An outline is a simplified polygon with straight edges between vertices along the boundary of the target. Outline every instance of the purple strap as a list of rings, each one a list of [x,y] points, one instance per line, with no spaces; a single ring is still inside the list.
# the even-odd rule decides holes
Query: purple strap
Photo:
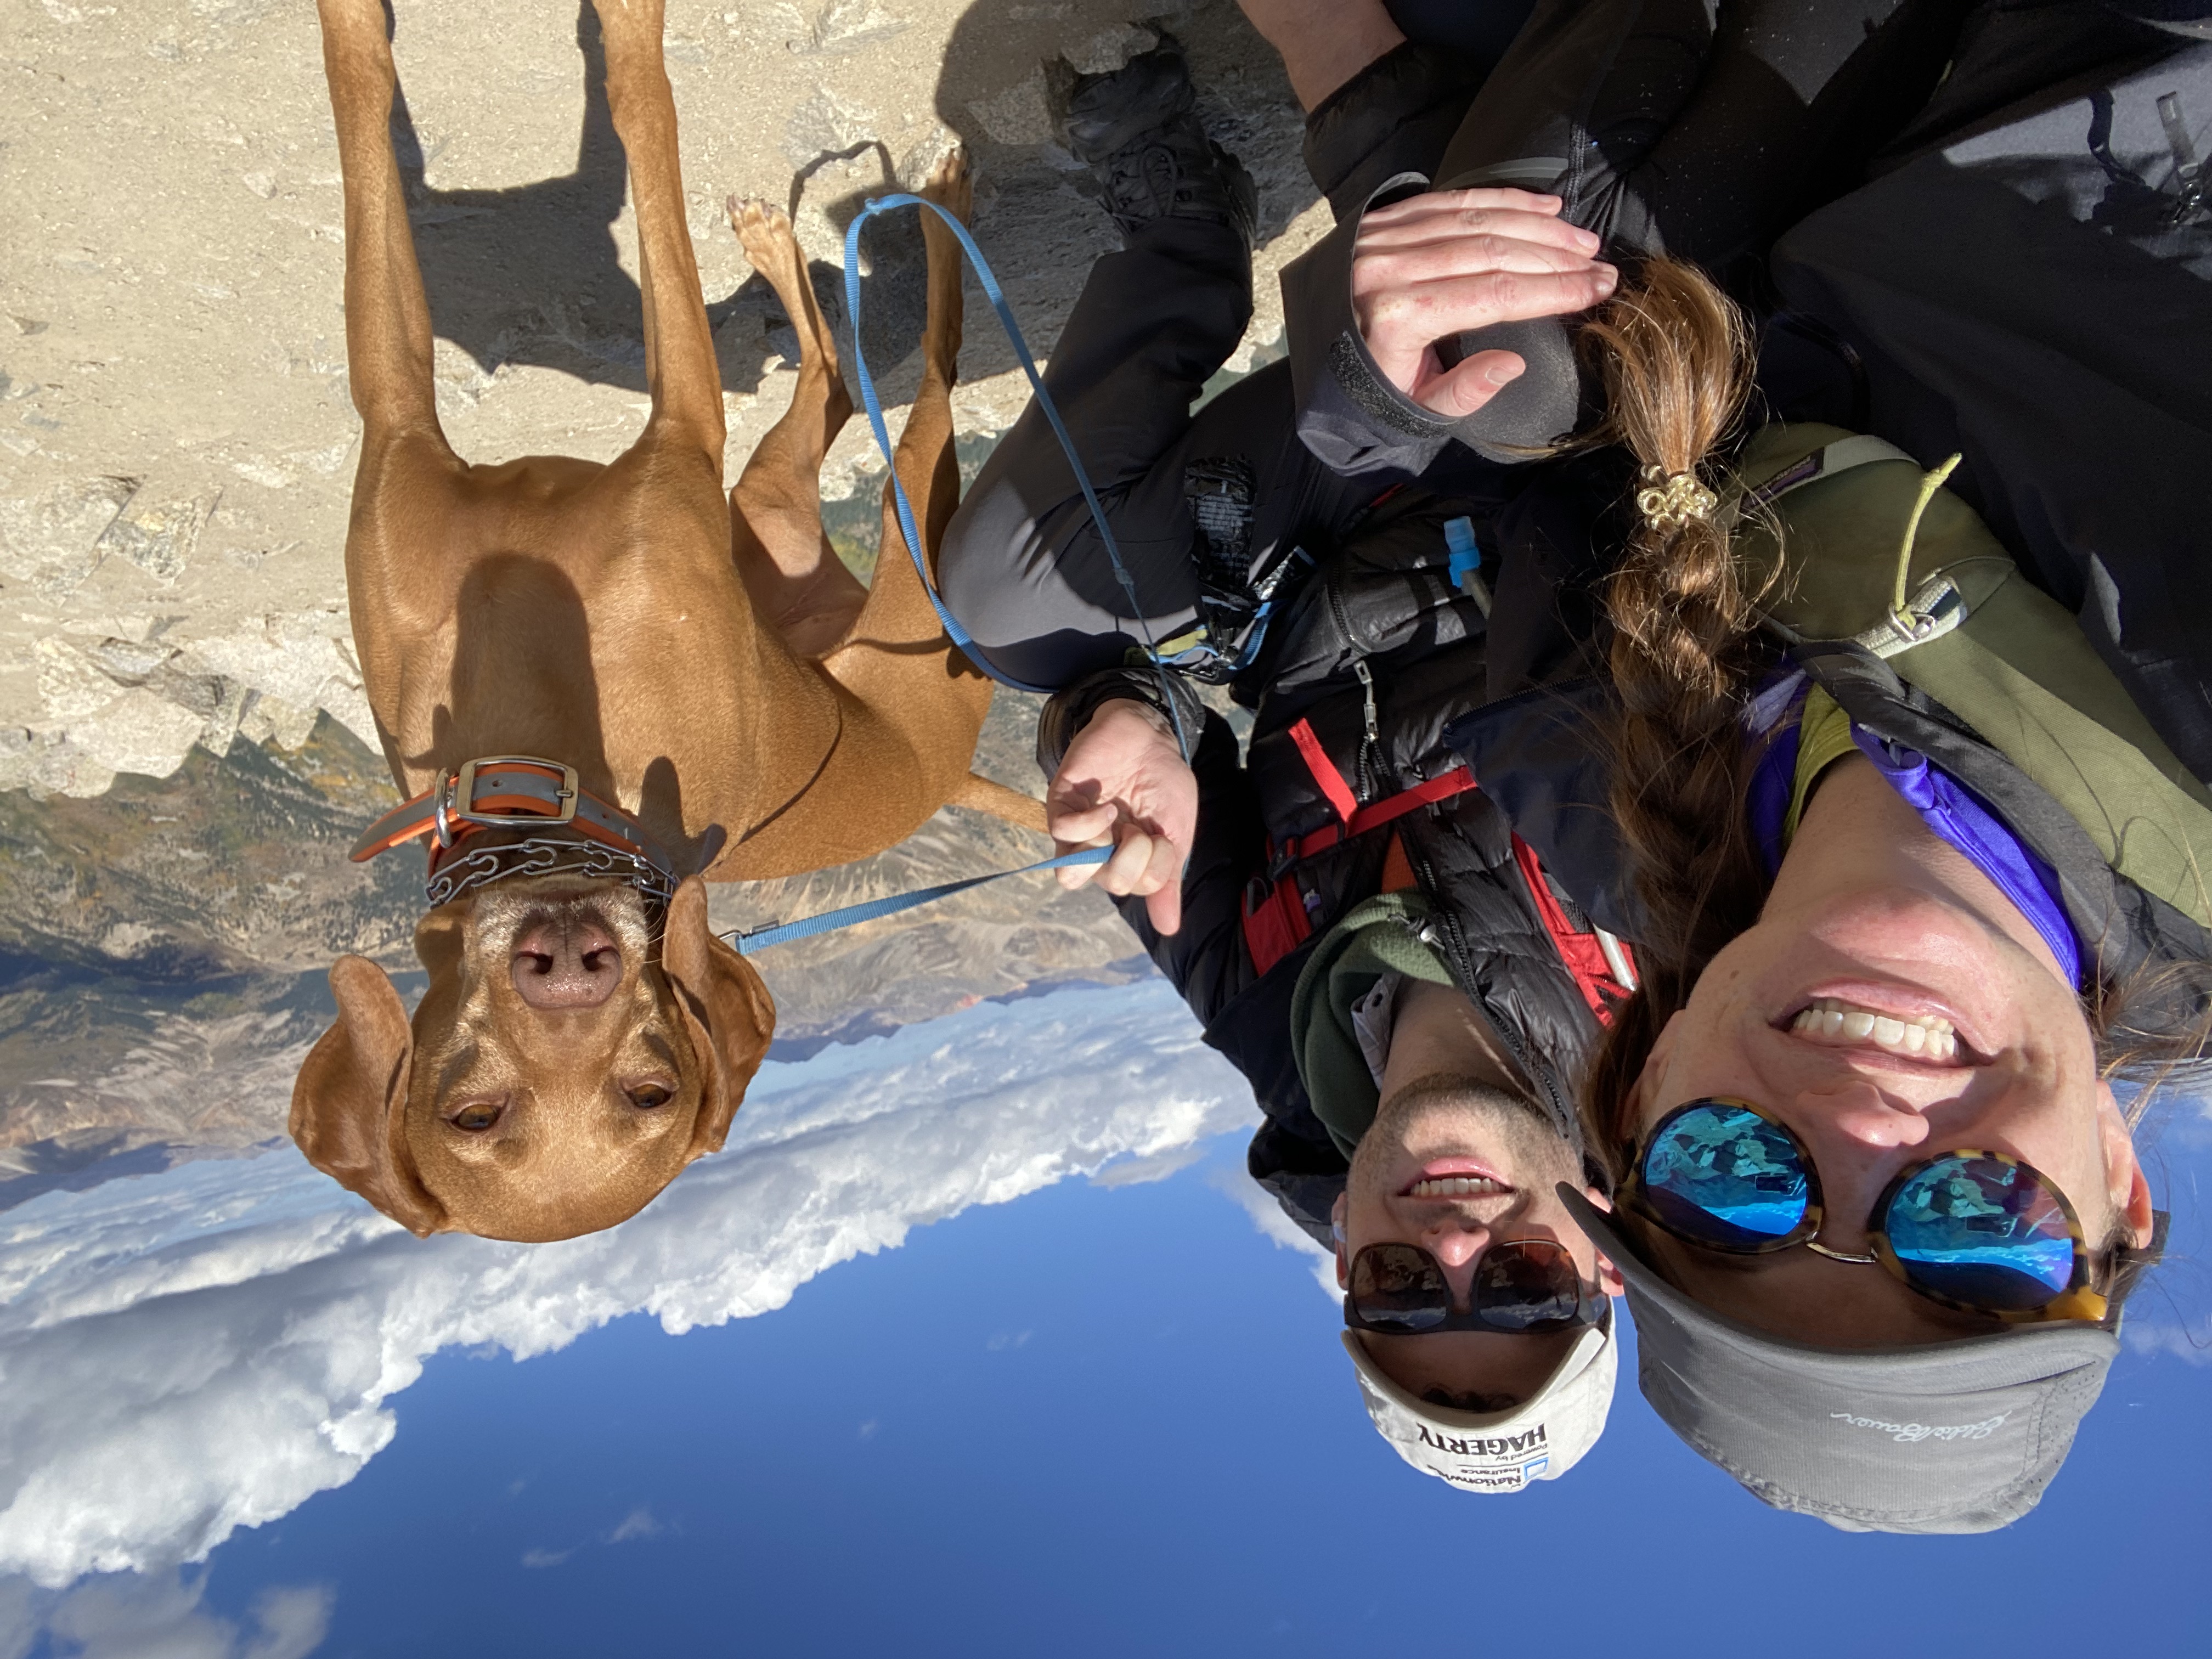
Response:
[[[1987,876],[2031,923],[2051,949],[2071,984],[2081,985],[2083,953],[2059,894],[2054,869],[2027,848],[1984,800],[1914,750],[1891,744],[1853,722],[1850,732],[1859,749],[1929,828]],[[1783,828],[1793,790],[1800,746],[1800,724],[1808,680],[1794,675],[1792,680],[1777,680],[1764,690],[1753,705],[1765,716],[1753,740],[1764,743],[1746,793],[1750,825],[1770,878],[1778,872],[1784,853]]]
[[[1956,848],[1998,887],[2031,922],[2051,949],[2071,985],[2081,984],[2081,961],[2078,939],[2057,894],[2057,879],[2054,869],[2028,849],[1980,798],[1915,751],[1885,741],[1854,723],[1851,729],[1855,743],[1934,833]]]

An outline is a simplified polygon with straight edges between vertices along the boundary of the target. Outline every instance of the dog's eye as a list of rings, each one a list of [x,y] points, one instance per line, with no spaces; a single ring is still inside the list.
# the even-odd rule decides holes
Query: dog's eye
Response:
[[[470,1133],[478,1133],[489,1129],[500,1118],[503,1108],[497,1103],[476,1103],[463,1107],[448,1120],[456,1127]]]
[[[641,1109],[653,1109],[665,1105],[672,1097],[672,1091],[657,1084],[645,1084],[631,1089],[628,1092],[632,1104]]]

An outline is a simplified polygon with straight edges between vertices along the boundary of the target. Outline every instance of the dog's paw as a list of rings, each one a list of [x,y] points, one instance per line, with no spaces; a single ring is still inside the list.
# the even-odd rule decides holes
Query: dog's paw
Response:
[[[956,145],[938,161],[918,193],[951,212],[964,223],[971,220],[973,202],[972,178],[964,147]]]
[[[791,220],[784,210],[759,198],[740,198],[733,194],[726,198],[726,208],[732,228],[746,255],[756,270],[772,279],[797,257],[797,244]]]

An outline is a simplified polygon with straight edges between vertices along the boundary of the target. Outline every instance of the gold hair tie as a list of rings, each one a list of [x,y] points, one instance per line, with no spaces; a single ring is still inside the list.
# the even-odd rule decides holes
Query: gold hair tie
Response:
[[[1661,532],[1682,529],[1690,520],[1709,518],[1719,498],[1688,471],[1668,474],[1656,465],[1644,467],[1641,476],[1648,486],[1635,495],[1636,507],[1647,526]]]

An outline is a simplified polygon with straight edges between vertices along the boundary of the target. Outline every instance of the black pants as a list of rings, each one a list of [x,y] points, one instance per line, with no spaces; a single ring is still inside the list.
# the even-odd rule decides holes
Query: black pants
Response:
[[[1916,110],[1940,76],[1963,0],[1759,0],[1714,9],[1704,0],[1541,0],[1493,75],[1472,58],[1457,63],[1468,103],[1439,157],[1434,111],[1454,55],[1414,43],[1371,66],[1312,114],[1308,165],[1340,210],[1364,204],[1346,193],[1407,168],[1447,184],[1513,185],[1564,194],[1569,218],[1607,233],[1628,252],[1661,248],[1719,267],[1759,252],[1797,215],[1844,186]],[[1376,488],[1330,474],[1297,441],[1287,363],[1262,369],[1192,415],[1190,403],[1239,340],[1249,314],[1249,261],[1235,231],[1196,221],[1163,219],[1133,232],[1125,252],[1098,260],[1052,355],[1045,379],[1105,507],[1140,606],[1127,603],[1055,436],[1033,406],[1000,442],[950,527],[939,559],[942,597],[974,638],[981,666],[1020,683],[1053,689],[1121,660],[1146,632],[1164,642],[1192,623],[1198,591],[1185,481],[1194,461],[1230,457],[1249,465],[1256,484],[1250,548],[1255,570],[1300,540],[1316,551],[1355,518]],[[1485,493],[1480,463],[1454,445],[1431,485]],[[1420,105],[1421,120],[1394,121],[1393,102]]]
[[[949,526],[938,558],[940,596],[973,638],[983,667],[1015,682],[1052,690],[1121,660],[1146,629],[1163,643],[1190,626],[1197,599],[1194,526],[1183,494],[1188,464],[1202,458],[1236,458],[1251,467],[1256,482],[1252,545],[1257,556],[1345,519],[1360,502],[1296,440],[1287,363],[1278,362],[1237,383],[1193,416],[1190,404],[1240,340],[1250,312],[1250,259],[1236,229],[1195,220],[1162,219],[1137,229],[1125,251],[1097,261],[1043,375],[1105,507],[1146,616],[1136,621],[1057,440],[1034,404],[1000,441]]]

